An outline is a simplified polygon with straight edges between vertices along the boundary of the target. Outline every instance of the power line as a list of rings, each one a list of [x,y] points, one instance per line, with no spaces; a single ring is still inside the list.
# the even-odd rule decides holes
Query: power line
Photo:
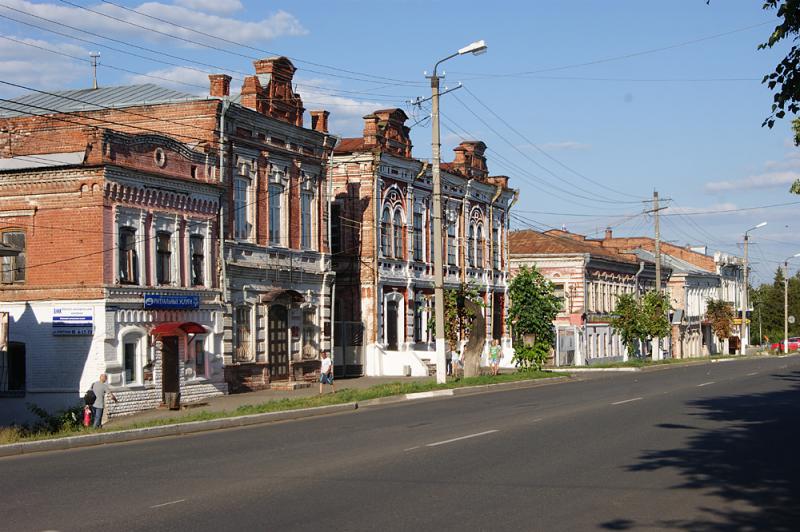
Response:
[[[180,41],[236,56],[251,60],[258,60],[259,58],[207,44],[200,41],[190,39],[136,23],[76,4],[67,0],[60,0],[61,2],[79,9],[125,24],[147,31]],[[367,79],[315,70],[306,68],[306,71],[313,72],[322,75],[371,83],[381,83],[381,81]],[[397,85],[418,85],[425,84],[422,82],[398,80]],[[178,26],[173,22],[168,22],[170,25]]]
[[[166,20],[107,0],[100,0],[105,3],[127,11],[183,29],[188,31],[247,49],[272,55],[284,55],[277,52],[266,50],[246,44],[181,25],[173,21]],[[388,81],[410,85],[417,85],[424,84],[424,82],[398,79],[335,67],[290,56],[284,56],[293,61],[347,73],[369,77],[384,81]]]
[[[486,74],[470,74],[484,78],[507,77],[513,77],[550,72],[559,71],[617,61],[660,52],[687,46],[715,39],[769,25],[774,24],[774,21],[766,21],[760,23],[749,25],[724,32],[701,37],[673,44],[600,59],[585,62],[569,64],[561,66],[545,68],[536,70],[510,73]]]
[[[614,188],[599,182],[586,176],[570,167],[544,150],[499,115],[472,92],[468,87],[464,86],[467,93],[477,102],[493,116],[513,132],[543,155],[565,169],[588,182],[611,192],[624,196],[638,199],[639,197],[631,194],[614,189]],[[458,95],[453,96],[458,100]]]

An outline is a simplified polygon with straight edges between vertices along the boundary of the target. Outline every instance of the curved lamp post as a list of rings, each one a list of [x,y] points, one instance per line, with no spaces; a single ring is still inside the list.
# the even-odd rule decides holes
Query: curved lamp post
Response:
[[[446,379],[445,358],[445,317],[444,304],[443,279],[442,217],[440,165],[441,159],[439,105],[439,78],[437,72],[439,65],[452,58],[467,54],[478,55],[487,52],[487,44],[481,40],[472,43],[460,49],[456,52],[436,62],[431,76],[432,102],[432,155],[433,207],[434,237],[433,247],[434,277],[434,299],[436,347],[436,377],[437,383],[444,383]]]
[[[749,329],[747,326],[748,296],[748,256],[749,232],[767,225],[766,220],[748,229],[744,233],[744,283],[742,301],[743,302],[742,319],[740,327],[740,354],[745,354],[745,349],[749,342]]]

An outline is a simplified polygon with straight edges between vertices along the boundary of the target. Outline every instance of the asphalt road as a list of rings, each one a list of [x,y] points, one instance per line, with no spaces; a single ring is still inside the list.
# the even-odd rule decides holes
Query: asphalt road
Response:
[[[758,530],[800,530],[800,468],[799,464],[800,356],[688,366],[641,373],[613,374],[536,388],[360,409],[354,413],[180,437],[0,459],[0,530],[44,530],[356,530],[373,531],[410,530]]]

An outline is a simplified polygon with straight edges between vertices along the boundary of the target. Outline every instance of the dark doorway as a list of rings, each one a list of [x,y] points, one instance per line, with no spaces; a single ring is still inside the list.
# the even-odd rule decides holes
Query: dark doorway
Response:
[[[167,403],[166,394],[176,394],[180,392],[178,336],[167,336],[161,338],[162,344],[162,400]]]
[[[387,316],[386,320],[387,324],[387,350],[398,350],[398,329],[397,325],[398,315],[398,302],[393,300],[387,301]]]
[[[26,353],[25,344],[20,342],[9,342],[7,353],[0,353],[0,392],[12,392],[21,394],[25,392],[26,386]]]
[[[493,298],[492,332],[492,338],[498,340],[502,340],[503,330],[503,295],[498,293],[494,293]]]
[[[281,305],[273,305],[269,307],[269,354],[270,374],[272,379],[281,380],[288,379],[289,373],[288,338],[288,312],[286,307]]]

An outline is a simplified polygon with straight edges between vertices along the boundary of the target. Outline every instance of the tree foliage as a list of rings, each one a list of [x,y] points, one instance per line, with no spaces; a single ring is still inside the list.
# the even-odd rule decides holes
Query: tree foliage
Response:
[[[453,346],[457,346],[460,340],[468,338],[475,318],[475,312],[464,303],[468,300],[475,302],[480,308],[484,305],[476,285],[462,283],[457,289],[446,289],[444,294],[445,312],[445,335],[447,343]],[[431,317],[428,324],[429,329],[435,329],[435,317]]]
[[[644,343],[650,339],[669,336],[670,326],[667,314],[669,307],[668,298],[666,294],[654,291],[649,291],[639,301],[631,294],[622,294],[617,297],[614,315],[611,320],[611,325],[619,334],[630,356],[636,355],[637,341]]]
[[[800,109],[800,77],[797,66],[800,61],[800,48],[794,43],[787,54],[776,66],[773,72],[764,76],[762,80],[773,92],[773,103],[771,107],[771,113],[762,123],[772,129],[776,119],[783,119],[787,111],[795,115]],[[785,40],[790,40],[796,44],[800,35],[800,0],[764,0],[763,9],[768,11],[777,10],[777,15],[779,22],[770,35],[766,42],[759,45],[759,49],[772,48]]]
[[[775,273],[773,282],[751,289],[749,298],[753,305],[750,330],[751,332],[750,343],[756,345],[765,342],[777,342],[784,338],[784,273],[782,268],[778,268]],[[799,319],[793,324],[788,324],[789,337],[800,336],[800,273],[788,278],[788,314]]]
[[[710,322],[712,329],[717,337],[722,340],[730,338],[733,332],[734,309],[731,303],[720,299],[708,299],[707,304],[706,317]]]
[[[514,361],[520,369],[540,368],[549,355],[555,340],[553,323],[559,311],[561,300],[555,295],[553,285],[534,267],[530,268],[523,266],[510,283],[509,288],[510,307],[508,313],[507,322],[513,333],[515,354]]]

